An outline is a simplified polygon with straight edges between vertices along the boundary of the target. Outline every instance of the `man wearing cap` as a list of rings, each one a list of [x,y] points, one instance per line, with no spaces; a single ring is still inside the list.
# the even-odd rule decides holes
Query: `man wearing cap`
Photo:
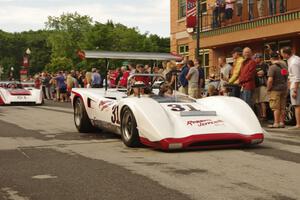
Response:
[[[257,103],[258,107],[259,113],[262,120],[266,120],[267,116],[267,104],[265,104],[269,101],[267,91],[267,80],[268,66],[263,60],[263,56],[261,53],[257,53],[256,55],[255,53],[254,59],[256,63],[256,69],[255,84],[256,86],[254,94],[254,100],[256,105]]]
[[[290,89],[291,101],[293,106],[295,106],[295,113],[296,117],[297,125],[290,129],[295,129],[299,130],[300,128],[300,57],[297,56],[293,54],[292,49],[289,47],[285,47],[281,50],[281,54],[283,58],[288,60],[289,81]]]
[[[228,82],[229,84],[233,84],[236,85],[236,86],[232,88],[232,90],[233,96],[240,97],[240,93],[239,80],[240,72],[242,64],[244,60],[242,56],[242,54],[243,50],[239,47],[237,47],[232,51],[232,55],[234,60],[232,73],[231,77]]]
[[[270,103],[270,107],[272,110],[274,114],[274,122],[273,124],[268,126],[270,128],[284,128],[285,126],[284,122],[285,116],[285,112],[287,93],[287,76],[285,76],[282,72],[283,70],[287,68],[287,67],[284,62],[281,62],[277,53],[273,52],[270,56],[272,65],[269,68],[268,73],[268,77],[267,88],[269,92]]]
[[[256,64],[254,60],[252,58],[252,51],[249,47],[245,47],[243,51],[244,61],[242,64],[242,65],[239,78],[239,83],[241,87],[241,97],[252,109],[253,105],[253,95],[255,88],[255,80],[256,68]]]

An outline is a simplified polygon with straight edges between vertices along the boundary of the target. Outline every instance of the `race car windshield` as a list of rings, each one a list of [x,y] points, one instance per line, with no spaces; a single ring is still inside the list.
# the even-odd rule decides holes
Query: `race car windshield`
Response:
[[[0,87],[10,89],[22,89],[23,87],[21,83],[17,82],[10,82],[6,83],[0,83]]]

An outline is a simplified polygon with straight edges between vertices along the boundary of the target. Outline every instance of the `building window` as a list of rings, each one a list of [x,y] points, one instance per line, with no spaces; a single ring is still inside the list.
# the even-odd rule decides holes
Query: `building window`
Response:
[[[205,75],[206,80],[209,76],[209,50],[207,49],[203,49],[205,50],[200,50],[200,56],[199,61],[200,65],[204,67]]]
[[[178,53],[181,55],[185,55],[189,54],[189,46],[187,45],[180,45],[178,48]]]
[[[181,19],[185,17],[186,17],[186,0],[178,0],[179,15],[179,19]]]
[[[201,7],[202,13],[207,13],[207,0],[201,0],[200,4],[201,2]]]

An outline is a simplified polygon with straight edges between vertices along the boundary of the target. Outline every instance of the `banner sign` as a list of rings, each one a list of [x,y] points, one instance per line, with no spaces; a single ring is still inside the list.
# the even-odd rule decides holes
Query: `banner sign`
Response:
[[[86,57],[85,52],[81,50],[78,50],[77,53],[78,57],[82,60],[84,60]]]
[[[186,5],[187,10],[186,13],[186,24],[187,28],[195,28],[197,24],[197,0],[186,0],[187,6]]]
[[[29,57],[28,56],[24,56],[23,59],[23,66],[25,67],[29,67]]]

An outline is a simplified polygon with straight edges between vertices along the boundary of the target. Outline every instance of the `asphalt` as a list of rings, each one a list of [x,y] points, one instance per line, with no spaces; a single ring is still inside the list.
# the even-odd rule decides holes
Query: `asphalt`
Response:
[[[43,199],[64,200],[101,199],[105,200],[112,199],[127,199],[138,200],[143,199],[147,200],[156,199],[168,200],[175,199],[189,199],[187,196],[173,190],[161,186],[157,183],[148,178],[133,173],[121,167],[100,160],[88,159],[80,155],[72,156],[49,149],[22,148],[17,150],[1,151],[0,163],[6,163],[0,167],[0,185],[3,193],[3,188],[10,188],[10,190],[17,191],[20,196],[30,199],[42,200]],[[0,196],[0,199],[10,198],[8,196]]]
[[[266,130],[266,139],[263,144],[255,148],[220,149],[216,150],[186,151],[167,153],[143,147],[135,149],[126,148],[121,142],[120,137],[111,133],[99,132],[88,134],[79,134],[74,127],[72,109],[70,103],[61,103],[46,101],[45,106],[24,107],[0,107],[0,200],[41,200],[56,199],[60,200],[87,199],[120,199],[124,200],[139,199],[201,199],[262,199],[289,200],[300,199],[300,178],[299,174],[300,164],[300,133],[285,129],[275,130]]]

